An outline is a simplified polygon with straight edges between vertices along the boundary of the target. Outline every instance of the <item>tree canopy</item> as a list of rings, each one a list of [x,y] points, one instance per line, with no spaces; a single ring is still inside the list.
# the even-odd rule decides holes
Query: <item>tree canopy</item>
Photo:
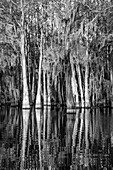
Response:
[[[78,102],[81,103],[90,103],[90,98],[92,102],[104,99],[111,100],[112,96],[109,93],[113,94],[112,90],[113,76],[113,62],[112,57],[113,35],[112,31],[113,25],[113,4],[112,0],[90,0],[86,1],[76,0],[60,0],[52,1],[42,0],[38,1],[34,0],[31,1],[27,0],[23,1],[13,0],[2,0],[0,3],[0,49],[1,53],[0,58],[0,68],[3,77],[10,79],[12,72],[14,80],[9,81],[12,85],[6,90],[10,96],[9,90],[10,92],[13,87],[18,91],[18,96],[14,97],[19,99],[19,98],[23,88],[23,80],[22,76],[23,72],[23,56],[25,56],[26,64],[25,63],[26,70],[26,74],[29,97],[32,103],[36,98],[36,94],[41,95],[44,101],[44,92],[47,97],[51,94],[51,98],[53,98],[61,103],[65,102],[69,105],[73,105]],[[2,79],[1,92],[3,87],[6,83],[7,84],[6,79]],[[20,85],[17,88],[16,84],[17,78]],[[22,34],[24,42],[22,46]],[[7,96],[5,91],[3,95]],[[21,54],[23,49],[23,55]],[[54,91],[56,92],[54,97]]]

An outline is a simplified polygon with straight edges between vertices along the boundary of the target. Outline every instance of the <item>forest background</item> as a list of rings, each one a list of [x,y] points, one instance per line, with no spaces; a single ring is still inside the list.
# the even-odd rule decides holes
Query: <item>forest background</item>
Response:
[[[66,104],[67,107],[78,106],[87,106],[94,105],[97,103],[103,103],[112,105],[113,93],[113,0],[37,0],[1,0],[0,3],[0,103],[18,103],[16,102],[22,103],[22,107],[28,107],[33,103],[35,106],[48,104]]]

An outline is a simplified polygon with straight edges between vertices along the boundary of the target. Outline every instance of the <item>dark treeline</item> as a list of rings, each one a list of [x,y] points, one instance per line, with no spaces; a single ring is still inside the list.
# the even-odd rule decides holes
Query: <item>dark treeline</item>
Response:
[[[1,103],[22,101],[23,107],[28,107],[32,102],[37,106],[41,104],[46,104],[57,103],[66,104],[69,108],[76,105],[85,106],[95,105],[97,103],[112,103],[113,87],[113,61],[112,57],[113,51],[112,46],[113,48],[113,4],[112,0],[86,0],[58,0],[54,1],[50,0],[31,0],[1,0],[0,5],[0,101]]]

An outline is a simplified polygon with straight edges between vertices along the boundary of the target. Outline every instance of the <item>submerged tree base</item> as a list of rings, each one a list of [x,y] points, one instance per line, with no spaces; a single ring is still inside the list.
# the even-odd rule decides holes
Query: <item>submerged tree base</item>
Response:
[[[22,109],[30,109],[30,105],[22,105]]]
[[[22,105],[23,110],[25,108],[30,108],[30,106],[29,102],[23,102]]]

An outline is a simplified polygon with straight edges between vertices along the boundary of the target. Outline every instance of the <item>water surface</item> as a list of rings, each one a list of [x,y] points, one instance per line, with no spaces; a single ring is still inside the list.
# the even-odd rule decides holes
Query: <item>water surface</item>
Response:
[[[107,108],[83,109],[75,109],[74,111],[70,111],[65,108],[59,107],[60,108],[54,107],[56,108],[45,107],[42,111],[42,109],[27,109],[22,110],[16,107],[2,107],[0,110],[0,170],[14,170],[30,169],[43,170],[68,170],[91,169],[98,170],[102,169],[107,170],[113,169],[113,111],[111,108]]]

